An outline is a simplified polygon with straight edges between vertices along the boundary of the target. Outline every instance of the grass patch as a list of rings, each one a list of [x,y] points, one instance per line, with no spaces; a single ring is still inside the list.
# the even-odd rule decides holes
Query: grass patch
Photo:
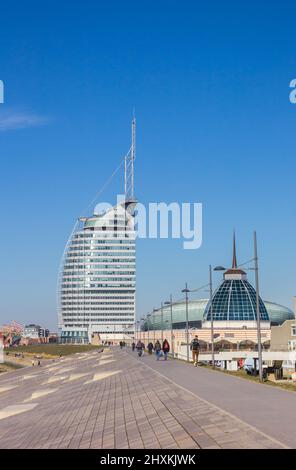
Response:
[[[249,375],[244,371],[246,370],[241,369],[237,371],[231,371],[223,369],[216,367],[214,370],[221,373],[227,374],[232,376],[237,377],[259,383],[260,384],[261,383],[258,376],[255,376]],[[270,380],[264,380],[263,384],[276,387],[290,391],[296,392],[296,384],[290,383],[277,382]],[[204,367],[213,370],[211,366],[209,365],[203,364],[199,367]]]
[[[9,362],[10,361],[5,361],[5,362],[0,364],[0,374],[4,372],[7,372],[19,369],[23,367],[22,365]]]
[[[41,355],[45,358],[47,358],[63,356],[95,350],[97,350],[103,346],[86,345],[82,345],[44,344],[39,344],[37,345],[19,346],[15,348],[12,348],[5,352],[5,357],[8,358],[10,354],[12,359],[15,353],[23,353],[26,355],[34,356],[35,355]],[[9,354],[7,357],[7,352],[9,352]]]

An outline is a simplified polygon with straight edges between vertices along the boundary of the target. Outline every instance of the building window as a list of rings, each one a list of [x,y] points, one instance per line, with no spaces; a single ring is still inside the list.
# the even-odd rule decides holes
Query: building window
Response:
[[[296,325],[291,325],[291,336],[296,336]]]
[[[288,343],[288,351],[296,351],[296,341],[294,340],[289,340]]]

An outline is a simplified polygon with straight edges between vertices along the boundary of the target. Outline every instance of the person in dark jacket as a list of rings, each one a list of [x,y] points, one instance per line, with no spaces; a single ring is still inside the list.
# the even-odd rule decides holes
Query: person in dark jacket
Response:
[[[136,350],[135,349],[135,345],[136,347],[135,342],[133,342],[132,345],[132,351]]]
[[[163,342],[162,348],[164,355],[165,360],[167,360],[167,357],[170,350],[170,346],[166,338]]]
[[[192,359],[195,367],[197,366],[199,354],[200,346],[198,339],[198,338],[197,334],[191,342],[190,347],[190,348],[192,352]]]
[[[143,343],[139,340],[137,343],[136,348],[139,356],[140,358],[143,354]]]
[[[153,343],[151,342],[149,342],[149,343],[147,346],[148,352],[151,356],[153,349]]]
[[[154,348],[157,360],[159,360],[161,352],[161,345],[159,341],[160,340],[157,340],[154,346]]]

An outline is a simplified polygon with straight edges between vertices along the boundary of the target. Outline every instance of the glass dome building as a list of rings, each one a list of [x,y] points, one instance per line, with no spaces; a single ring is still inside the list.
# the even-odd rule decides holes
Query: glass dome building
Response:
[[[241,327],[245,326],[252,327],[256,327],[256,320],[257,316],[256,309],[256,292],[252,285],[248,282],[246,272],[238,268],[237,264],[236,251],[235,234],[233,240],[233,254],[232,267],[224,272],[224,279],[222,283],[214,293],[212,301],[212,306],[209,302],[206,308],[204,317],[205,327],[209,326],[211,319],[211,309],[213,312],[213,322],[219,322],[219,326],[223,326],[228,327],[232,326]],[[259,296],[259,309],[262,328],[270,326],[270,319],[265,304]]]
[[[224,279],[222,283],[215,292],[213,296],[213,313],[214,325],[218,328],[241,328],[245,326],[251,328],[256,327],[256,292],[252,285],[248,282],[247,277],[245,272],[237,267],[235,237],[233,243],[233,260],[231,269],[226,270],[224,274]],[[165,305],[161,308],[153,311],[148,318],[142,324],[143,330],[154,329],[158,330],[171,328],[171,322],[174,329],[182,329],[186,328],[186,304],[184,300],[170,305]],[[293,311],[286,307],[273,302],[263,301],[259,296],[259,306],[262,328],[270,328],[270,325],[281,325],[285,320],[295,319]],[[188,320],[190,328],[206,328],[210,327],[211,314],[209,299],[201,299],[188,302]]]

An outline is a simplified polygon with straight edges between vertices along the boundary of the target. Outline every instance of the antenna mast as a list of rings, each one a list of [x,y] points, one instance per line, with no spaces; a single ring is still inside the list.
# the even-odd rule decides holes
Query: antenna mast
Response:
[[[136,156],[136,119],[134,114],[132,122],[132,141],[130,150],[125,157],[125,179],[124,177],[125,183],[125,199],[126,201],[130,200],[134,200],[134,163]]]

